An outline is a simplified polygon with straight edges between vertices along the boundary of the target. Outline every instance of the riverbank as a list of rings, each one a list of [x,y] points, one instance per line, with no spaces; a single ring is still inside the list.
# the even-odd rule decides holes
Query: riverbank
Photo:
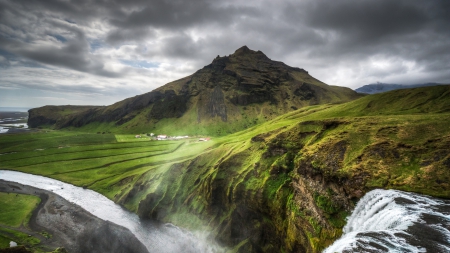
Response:
[[[63,247],[69,252],[112,252],[135,253],[148,252],[145,246],[127,229],[110,222],[98,218],[77,205],[69,202],[58,195],[52,192],[13,182],[0,180],[0,191],[15,194],[19,193],[38,196],[41,200],[40,204],[34,210],[29,222],[29,229],[24,227],[18,228],[23,232],[28,233],[41,241],[41,248],[49,251],[53,251],[58,247]],[[46,232],[52,235],[48,238],[44,237],[42,232]]]

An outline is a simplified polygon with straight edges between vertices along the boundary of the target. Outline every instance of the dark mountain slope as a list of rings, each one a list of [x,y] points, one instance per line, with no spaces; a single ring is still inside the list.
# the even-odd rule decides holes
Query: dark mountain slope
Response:
[[[128,132],[135,131],[153,131],[153,129],[164,129],[170,133],[198,133],[219,135],[234,132],[268,120],[282,114],[305,106],[328,103],[340,103],[352,100],[361,96],[349,88],[330,86],[310,76],[305,70],[288,66],[282,62],[272,61],[260,51],[253,51],[244,46],[231,55],[223,57],[217,57],[209,64],[192,75],[170,83],[148,93],[123,100],[108,107],[91,109],[84,112],[60,119],[55,124],[55,128],[80,127],[90,128],[89,124],[99,125],[104,128]],[[31,114],[30,121],[35,121]]]
[[[28,125],[33,128],[37,127],[42,126],[48,127],[54,125],[58,121],[63,121],[66,117],[75,115],[79,113],[82,113],[91,109],[94,110],[102,108],[102,106],[76,106],[66,105],[64,106],[46,106],[38,108],[30,109],[29,112],[29,116]]]

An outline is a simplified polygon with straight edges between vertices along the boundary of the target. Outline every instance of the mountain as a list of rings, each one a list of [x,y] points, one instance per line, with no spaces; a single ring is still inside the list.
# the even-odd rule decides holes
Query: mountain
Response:
[[[376,84],[371,84],[365,85],[359,88],[355,89],[356,92],[364,94],[373,94],[385,92],[393,90],[404,89],[416,88],[421,87],[426,87],[431,86],[442,85],[443,84],[436,83],[432,83],[414,84],[410,85],[396,84],[378,83],[374,83]]]
[[[361,95],[348,88],[328,85],[312,77],[303,69],[291,67],[281,62],[273,61],[260,51],[254,51],[245,46],[235,51],[232,55],[222,57],[218,56],[208,65],[191,75],[167,84],[150,92],[121,101],[109,106],[92,108],[70,114],[60,115],[52,127],[59,128],[74,127],[99,131],[143,132],[156,131],[162,129],[171,134],[201,134],[222,135],[238,131],[274,118],[279,115],[307,106],[329,103],[342,103],[361,97]],[[42,118],[43,110],[50,111],[45,107],[30,109],[29,125],[35,127],[46,121]]]

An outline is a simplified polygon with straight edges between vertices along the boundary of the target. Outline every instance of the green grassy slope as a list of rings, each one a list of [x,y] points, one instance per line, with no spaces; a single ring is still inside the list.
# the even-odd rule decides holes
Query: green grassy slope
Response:
[[[195,138],[179,141],[152,141],[134,138],[130,135],[97,134],[57,131],[0,136],[0,153],[9,153],[0,156],[1,167],[44,175],[95,190],[143,216],[171,222],[190,229],[211,231],[221,242],[240,252],[319,252],[341,234],[346,215],[351,211],[356,201],[366,192],[375,188],[391,188],[450,198],[450,86],[439,86],[391,92],[367,96],[345,104],[309,106],[283,115],[266,122],[249,126],[246,130],[213,139],[208,142],[200,142]]]

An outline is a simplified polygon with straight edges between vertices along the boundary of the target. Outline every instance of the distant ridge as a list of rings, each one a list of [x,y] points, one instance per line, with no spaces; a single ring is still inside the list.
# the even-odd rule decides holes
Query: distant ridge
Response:
[[[438,85],[442,85],[444,84],[436,83],[432,83],[414,84],[410,85],[398,84],[378,83],[374,83],[376,84],[371,84],[365,85],[359,88],[355,89],[356,92],[364,94],[375,94],[389,91],[393,90],[404,89],[414,88],[423,87],[434,86]]]

